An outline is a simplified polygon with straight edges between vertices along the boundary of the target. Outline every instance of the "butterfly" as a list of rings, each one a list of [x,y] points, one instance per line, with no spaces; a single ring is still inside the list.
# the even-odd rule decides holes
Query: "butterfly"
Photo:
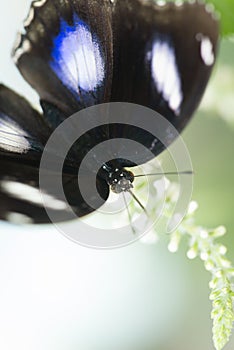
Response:
[[[109,102],[128,102],[148,107],[161,114],[181,133],[200,103],[216,59],[219,35],[219,23],[211,7],[200,2],[174,3],[150,0],[39,0],[33,2],[24,24],[24,32],[18,35],[17,42],[13,50],[13,59],[22,76],[38,92],[42,112],[38,112],[22,97],[5,86],[0,84],[0,219],[19,223],[46,223],[50,221],[40,197],[39,173],[41,157],[48,139],[55,129],[71,115],[88,107]],[[100,166],[96,179],[96,187],[100,198],[93,198],[95,205],[91,206],[86,202],[77,183],[77,172],[85,154],[97,144],[109,139],[120,138],[128,138],[140,143],[151,150],[152,156],[156,157],[164,148],[160,141],[148,132],[137,127],[114,124],[100,126],[84,134],[74,145],[65,161],[62,176],[66,200],[78,217],[89,214],[107,200],[111,190],[117,193],[130,190],[134,181],[134,174],[124,168],[136,165],[120,157]],[[46,194],[46,204],[54,213],[55,221],[66,221],[66,204],[54,192],[52,187]],[[141,164],[148,160],[142,155]],[[89,172],[85,176],[89,184]]]

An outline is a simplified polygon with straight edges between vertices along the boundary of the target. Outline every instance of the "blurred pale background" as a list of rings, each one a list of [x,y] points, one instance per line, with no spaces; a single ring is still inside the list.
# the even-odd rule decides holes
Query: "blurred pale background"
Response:
[[[23,229],[0,223],[0,348],[4,350],[106,350],[204,350],[213,349],[211,329],[212,325],[209,316],[211,308],[208,298],[209,291],[208,286],[209,274],[205,272],[201,262],[197,260],[190,262],[186,257],[184,248],[174,256],[167,251],[168,237],[161,236],[158,244],[150,246],[139,243],[118,250],[108,251],[97,251],[81,247],[67,240],[52,227]],[[234,56],[234,44],[224,42],[221,47],[221,55],[207,95],[200,111],[183,134],[190,150],[196,174],[195,178],[194,199],[198,200],[200,207],[197,217],[198,223],[212,227],[222,224],[226,225],[229,233],[223,241],[229,246],[229,257],[234,261],[233,179],[234,175],[233,154],[234,144],[233,85],[234,69],[232,68]],[[30,0],[1,0],[0,25],[1,54],[0,59],[0,80],[37,104],[37,97],[19,75],[10,58],[10,53],[17,31],[26,15]],[[234,337],[225,349],[233,349]]]

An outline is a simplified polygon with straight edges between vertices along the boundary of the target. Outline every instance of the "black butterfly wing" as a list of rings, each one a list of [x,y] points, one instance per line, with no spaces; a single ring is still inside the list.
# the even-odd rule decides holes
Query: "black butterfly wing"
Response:
[[[199,2],[178,4],[174,3],[167,3],[162,6],[152,0],[116,0],[113,11],[114,61],[112,91],[111,100],[130,102],[149,107],[158,112],[174,125],[178,131],[182,130],[190,119],[202,97],[215,62],[219,35],[219,25],[217,19],[208,6]],[[118,137],[121,131],[123,137],[130,138],[134,133],[134,139],[152,150],[155,156],[163,150],[162,144],[151,135],[141,130],[132,132],[131,128],[113,129],[113,137]],[[168,144],[174,140],[170,138]],[[147,160],[142,158],[142,163]]]
[[[41,193],[39,189],[39,170],[38,166],[27,164],[20,160],[14,159],[7,160],[4,158],[0,158],[0,219],[15,223],[49,223],[50,221],[44,207],[42,200]],[[58,207],[58,202],[63,209],[62,202],[57,201],[52,197],[48,197],[49,202],[53,201],[53,205]],[[62,210],[58,212],[61,214]]]
[[[136,102],[168,114],[171,113],[177,119],[186,115],[190,116],[198,105],[203,94],[215,62],[219,33],[219,25],[213,14],[209,12],[205,4],[199,2],[191,3],[185,2],[181,6],[170,2],[160,7],[155,0],[118,0],[113,12],[114,50],[114,72],[112,88],[112,99],[117,101]]]
[[[100,179],[97,179],[97,188],[101,197],[90,194],[91,201],[88,203],[84,200],[78,186],[77,175],[64,173],[63,176],[63,186],[65,197],[60,193],[57,192],[57,188],[53,185],[56,177],[60,175],[52,172],[47,172],[47,176],[52,180],[47,179],[50,186],[44,189],[39,184],[39,168],[34,165],[27,164],[22,162],[18,162],[10,160],[0,159],[0,219],[16,223],[50,223],[52,219],[55,222],[63,222],[86,215],[96,210],[107,200],[109,193],[109,189],[106,183]],[[86,187],[83,189],[88,196],[90,191],[90,183],[88,175],[84,174]],[[47,210],[50,215],[48,217]]]
[[[25,33],[19,36],[13,55],[18,68],[23,76],[39,94],[45,113],[56,113],[56,108],[63,112],[61,115],[57,110],[57,117],[62,120],[64,115],[69,116],[81,109],[99,103],[108,102],[110,98],[112,75],[112,43],[111,20],[111,8],[109,0],[65,0],[49,0],[45,1],[34,1],[25,22]]]
[[[84,174],[85,180],[83,184],[87,185],[83,189],[87,195],[91,194],[89,204],[84,200],[78,186],[77,175],[63,173],[63,187],[65,199],[62,194],[57,192],[57,188],[53,185],[56,177],[60,175],[52,172],[47,172],[47,176],[52,180],[47,180],[50,186],[44,189],[39,184],[39,167],[21,162],[15,162],[11,160],[0,159],[0,219],[16,223],[51,223],[51,219],[54,223],[59,222],[63,222],[89,214],[99,208],[107,199],[109,195],[109,188],[105,182],[97,178],[97,188],[100,195],[95,197],[90,191],[90,183],[88,174]]]
[[[83,108],[99,103],[121,101],[141,104],[157,111],[165,117],[180,131],[184,128],[201,99],[215,61],[218,38],[218,23],[205,5],[197,3],[178,6],[170,3],[161,8],[155,1],[133,0],[78,0],[50,0],[44,1],[40,0],[33,3],[25,25],[25,33],[19,37],[19,42],[14,51],[14,58],[23,76],[39,94],[45,114],[44,121],[25,101],[2,87],[0,105],[1,116],[0,179],[1,218],[10,220],[27,219],[37,222],[49,222],[43,203],[39,199],[39,160],[50,129],[45,124],[46,120],[53,130],[64,118]],[[153,136],[140,129],[118,125],[113,125],[105,132],[92,133],[94,144],[112,137],[133,139],[151,149],[155,156],[164,148]],[[64,189],[68,204],[72,206],[78,216],[82,216],[98,208],[102,204],[94,198],[94,205],[90,207],[84,200],[77,185],[77,177],[71,173],[63,173]],[[46,205],[55,214],[55,221],[63,221],[69,218],[66,202],[55,191],[52,180],[50,188],[45,190],[48,197]],[[103,200],[107,199],[109,191],[107,184],[97,177],[97,186]],[[51,174],[51,180],[58,174]],[[143,156],[142,163],[148,160]],[[87,191],[89,183],[87,175]]]
[[[74,213],[79,217],[88,214],[101,206],[108,197],[109,193],[109,189],[106,183],[100,179],[97,179],[97,188],[100,194],[101,198],[97,196],[92,199],[91,205],[86,203],[81,194],[77,181],[78,165],[76,170],[70,171],[64,171],[62,178],[65,198],[58,192],[54,185],[54,179],[62,175],[53,172],[52,170],[47,172],[48,179],[50,186],[45,188],[40,185],[39,177],[41,156],[46,142],[51,132],[50,128],[46,125],[40,114],[33,109],[27,101],[5,86],[1,85],[0,88],[0,219],[10,221],[16,223],[50,223],[46,209],[52,213],[54,222],[62,222],[74,218],[71,214],[70,206]],[[86,180],[84,183],[88,190],[90,186],[89,173],[83,174]],[[54,158],[59,157],[59,154],[52,150]],[[42,191],[45,197],[43,202],[41,195]]]
[[[197,107],[203,94],[215,61],[219,31],[218,22],[205,5],[198,2],[179,5],[171,3],[161,6],[153,0],[98,0],[48,0],[46,1],[34,1],[25,24],[25,34],[20,36],[20,40],[14,51],[15,61],[23,76],[39,93],[45,117],[54,129],[66,117],[81,109],[98,103],[111,102],[131,102],[149,107],[160,113],[174,125],[178,131],[182,130]],[[124,125],[112,125],[96,131],[96,137],[102,141],[112,138],[123,138],[132,139],[151,149],[152,157],[157,155],[165,148],[155,137],[141,129]],[[139,162],[143,163],[149,160],[144,154]],[[167,145],[174,139],[169,135]],[[90,136],[94,144],[97,140]],[[121,165],[131,165],[122,161]]]

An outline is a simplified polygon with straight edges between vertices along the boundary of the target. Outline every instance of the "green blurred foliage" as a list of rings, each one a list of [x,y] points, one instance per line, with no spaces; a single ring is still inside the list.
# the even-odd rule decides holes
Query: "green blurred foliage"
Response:
[[[213,4],[217,10],[221,15],[221,26],[222,34],[225,35],[233,35],[234,33],[234,1],[232,0],[210,0],[206,2],[208,2]]]
[[[230,36],[234,35],[234,0],[205,0],[203,1],[209,4],[213,4],[218,14],[220,14],[221,18],[221,32],[222,36]],[[172,0],[167,0],[165,1],[169,2]]]

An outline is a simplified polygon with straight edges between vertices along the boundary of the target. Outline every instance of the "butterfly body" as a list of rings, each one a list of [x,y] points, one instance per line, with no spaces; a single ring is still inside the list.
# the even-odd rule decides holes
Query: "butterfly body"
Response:
[[[20,34],[16,45],[13,50],[13,58],[24,79],[38,92],[43,113],[35,111],[26,100],[1,84],[0,89],[0,219],[9,220],[12,216],[23,219],[27,218],[36,223],[49,222],[45,209],[38,196],[40,187],[39,176],[41,158],[47,141],[54,130],[73,114],[88,107],[100,104],[114,102],[126,102],[144,106],[162,114],[180,133],[187,124],[202,98],[214,64],[218,45],[219,28],[218,21],[205,5],[199,2],[179,4],[169,3],[163,6],[152,0],[41,0],[33,2],[27,18],[24,23],[24,33]],[[91,195],[93,205],[87,204],[82,195],[76,177],[83,159],[95,146],[112,139],[128,139],[139,143],[151,151],[151,156],[138,153],[138,164],[142,164],[161,153],[165,147],[153,134],[134,125],[129,117],[128,123],[105,123],[84,133],[70,149],[64,163],[62,178],[67,201],[78,216],[84,216],[100,206],[107,200],[110,188],[117,193],[131,189],[134,175],[124,169],[136,164],[122,156],[100,165],[96,178],[97,191],[101,198]],[[64,221],[66,206],[53,188],[53,178],[58,175],[51,172],[51,187],[48,196],[48,205],[54,206],[54,211],[58,213],[56,221]],[[89,179],[93,169],[87,168],[83,176],[87,179],[84,186],[89,194]],[[34,200],[24,194],[23,189],[34,194]],[[171,144],[175,139],[168,134],[167,145]],[[55,160],[60,157],[59,151],[54,156]]]

